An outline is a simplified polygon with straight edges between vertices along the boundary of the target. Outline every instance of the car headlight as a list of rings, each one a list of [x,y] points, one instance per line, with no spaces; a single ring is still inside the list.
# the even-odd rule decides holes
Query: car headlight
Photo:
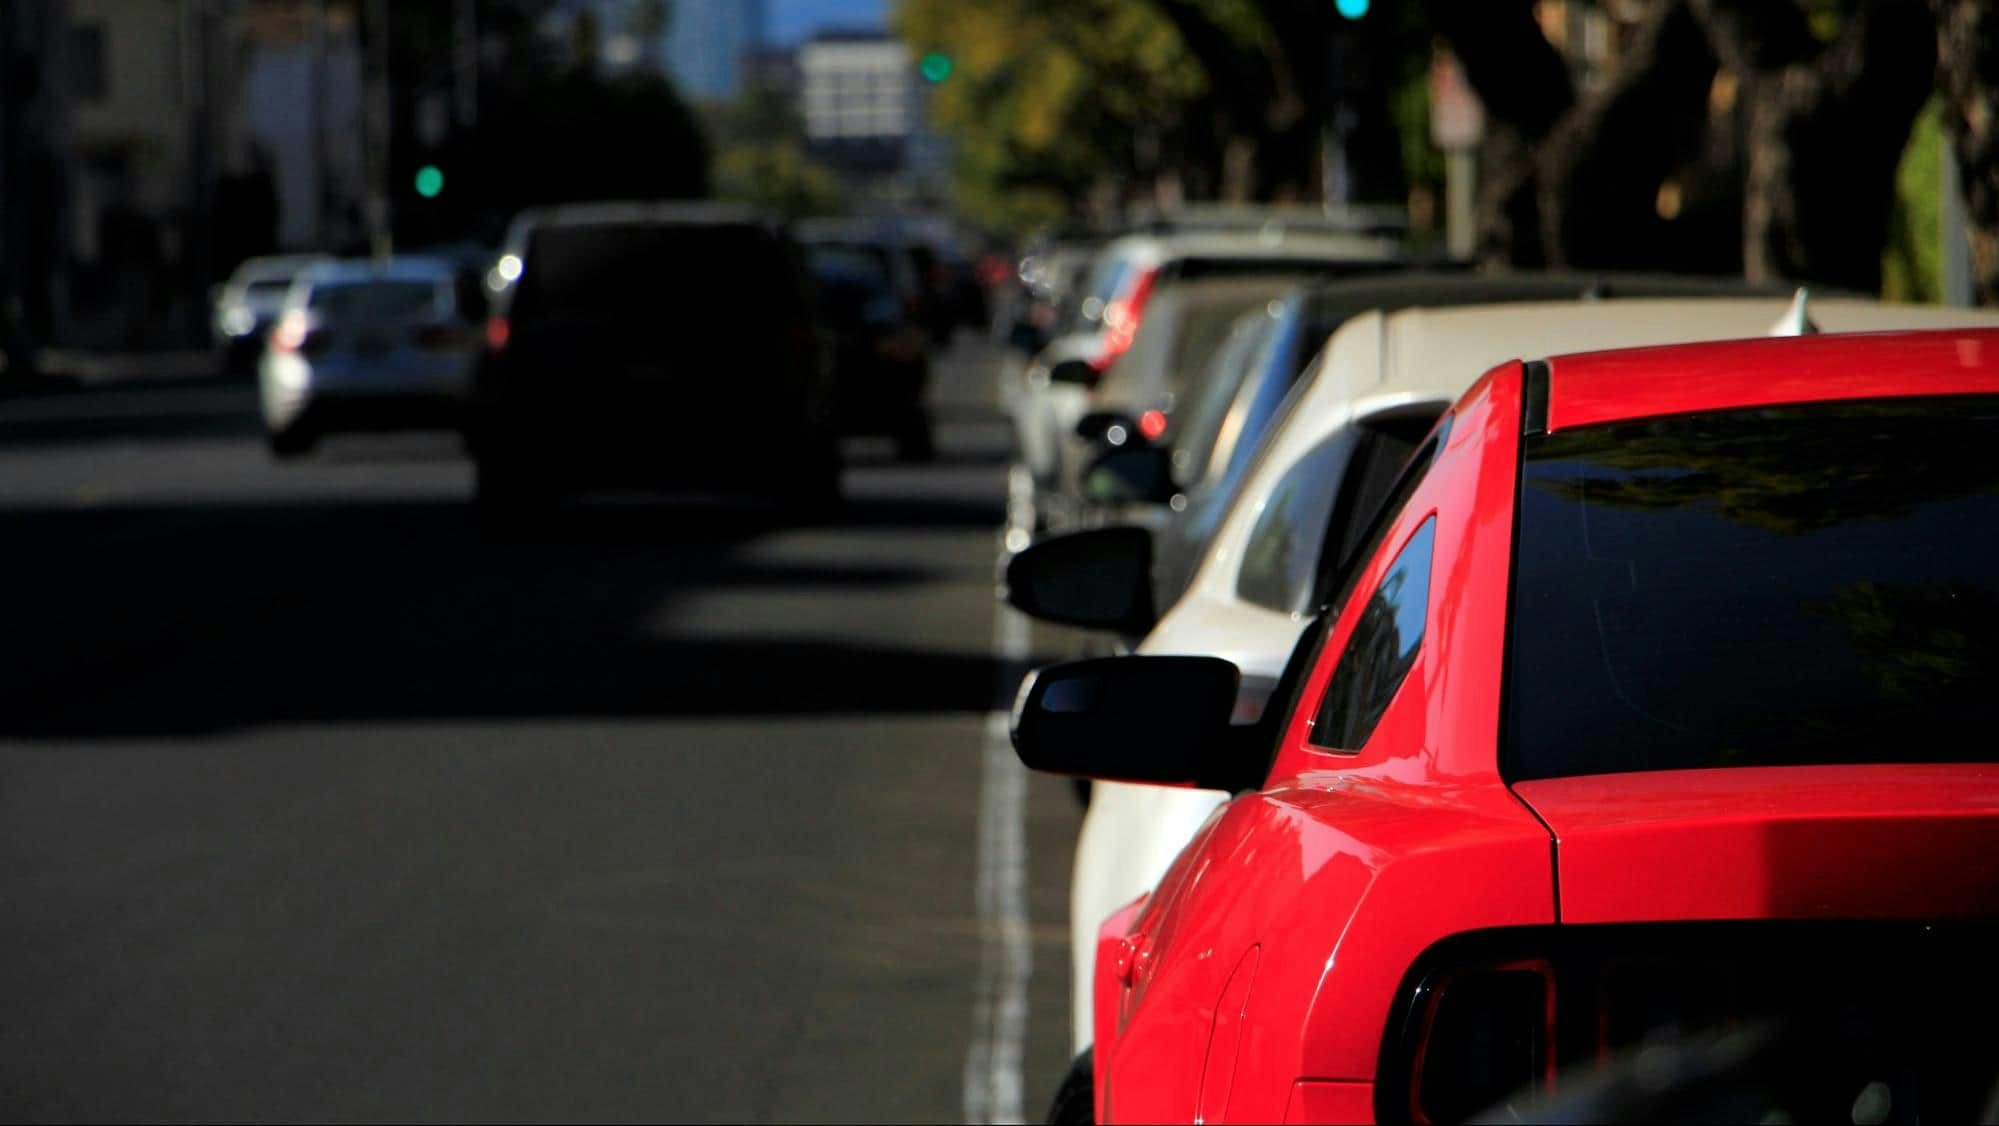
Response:
[[[240,306],[225,309],[218,318],[218,324],[224,334],[233,337],[241,337],[249,335],[256,329],[256,318],[251,311]]]

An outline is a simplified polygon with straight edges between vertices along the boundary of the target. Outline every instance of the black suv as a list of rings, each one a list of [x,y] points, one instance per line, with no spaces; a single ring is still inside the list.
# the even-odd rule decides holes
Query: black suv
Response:
[[[466,436],[476,463],[478,503],[491,512],[517,512],[586,489],[623,487],[765,494],[789,501],[824,502],[838,497],[841,471],[837,406],[830,368],[814,319],[810,284],[798,248],[780,227],[751,211],[709,204],[605,203],[531,211],[516,218],[491,280],[497,290],[473,384]]]

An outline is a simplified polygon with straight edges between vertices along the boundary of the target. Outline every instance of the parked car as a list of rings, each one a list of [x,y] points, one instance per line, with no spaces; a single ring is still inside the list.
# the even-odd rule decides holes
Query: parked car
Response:
[[[526,212],[513,224],[497,271],[506,284],[495,297],[475,378],[467,435],[477,469],[477,500],[491,513],[504,516],[543,506],[568,493],[618,487],[757,494],[818,504],[838,497],[841,469],[836,390],[814,321],[803,254],[778,225],[749,210],[714,204],[605,203]]]
[[[844,243],[821,242],[806,245],[815,285],[819,317],[832,337],[841,431],[848,434],[886,434],[894,439],[897,455],[904,460],[924,460],[934,455],[933,425],[926,398],[930,374],[929,341],[925,327],[913,320],[897,289],[886,250]]]
[[[1063,448],[1090,406],[1089,392],[1135,342],[1156,291],[1173,282],[1232,276],[1277,275],[1342,276],[1396,269],[1402,257],[1398,242],[1371,236],[1258,230],[1254,232],[1127,235],[1111,241],[1099,255],[1079,300],[1068,310],[1049,343],[1005,393],[1025,465],[1033,478],[1038,496],[1061,492]]]
[[[368,260],[327,262],[307,268],[292,284],[259,365],[260,404],[268,447],[279,458],[306,453],[324,435],[340,431],[425,426],[452,429],[460,423],[477,329],[461,317],[455,271],[450,262],[424,257],[398,257],[380,263]]]
[[[1654,1035],[1778,1017],[1846,1022],[1867,1032],[1863,1067],[1821,1073],[1826,1106],[1876,1080],[1940,1120],[1976,1115],[1998,1053],[1986,1011],[1999,994],[1990,946],[1999,912],[1999,761],[1986,734],[1998,723],[1999,531],[1999,329],[1969,329],[1687,345],[1501,363],[1454,403],[1406,465],[1284,674],[1290,685],[1259,725],[1231,726],[1239,669],[1218,656],[1120,657],[1053,666],[1022,689],[1014,741],[1029,766],[1108,779],[1210,787],[1240,794],[1204,824],[1154,889],[1103,924],[1094,969],[1095,1045],[1074,1073],[1099,1121],[1456,1121],[1547,1089],[1560,1071]]]
[[[1055,480],[1036,492],[1037,514],[1047,528],[1069,527],[1132,500],[1166,499],[1135,490],[1099,491],[1087,470],[1107,449],[1140,446],[1169,447],[1176,436],[1175,419],[1185,398],[1199,398],[1212,361],[1240,317],[1249,310],[1266,310],[1300,282],[1296,275],[1260,274],[1164,284],[1154,298],[1129,350],[1083,393],[1084,413],[1059,447]],[[1086,365],[1072,364],[1063,370],[1087,370]],[[1167,484],[1164,473],[1154,473],[1161,486]],[[1214,372],[1224,380],[1232,373]]]
[[[1235,717],[1245,725],[1261,718],[1268,701],[1282,695],[1281,675],[1314,609],[1325,602],[1400,468],[1442,412],[1491,362],[1564,348],[1740,338],[1795,328],[1797,307],[1780,298],[1707,298],[1515,303],[1366,313],[1347,320],[1331,339],[1261,448],[1201,554],[1187,586],[1162,616],[1154,614],[1153,537],[1140,527],[1114,526],[1046,540],[1015,556],[1008,569],[1008,598],[1036,617],[1136,636],[1140,655],[1192,654],[1225,658],[1242,672]],[[1073,981],[1091,981],[1097,922],[1156,883],[1175,855],[1227,795],[1214,788],[1171,789],[1109,782],[1095,784],[1076,849],[1071,894]],[[1999,323],[1992,312],[1897,306],[1847,299],[1818,302],[1810,315],[1821,325],[1850,329]],[[1092,995],[1080,987],[1072,994],[1073,1037],[1080,1052],[1093,1036]]]
[[[1492,275],[1433,268],[1308,283],[1285,295],[1272,314],[1276,321],[1249,354],[1249,369],[1226,368],[1203,376],[1198,388],[1202,401],[1187,405],[1186,425],[1174,424],[1172,440],[1150,451],[1122,450],[1113,473],[1098,465],[1086,471],[1100,487],[1091,497],[1120,504],[1123,515],[1154,529],[1154,606],[1170,606],[1185,588],[1202,550],[1244,479],[1252,457],[1292,389],[1331,334],[1348,318],[1366,310],[1566,299],[1614,300],[1634,297],[1791,295],[1784,287],[1754,287],[1732,280],[1662,275],[1537,271]],[[1127,480],[1145,484],[1165,480],[1169,503],[1147,513],[1133,500],[1158,500]]]
[[[1091,268],[1103,245],[1097,240],[1070,238],[1035,248],[1020,259],[1016,273],[1017,283],[1002,304],[1002,321],[996,328],[1003,332],[1008,343],[1031,357],[1048,345],[1069,307],[1080,306]]]
[[[287,255],[251,258],[239,265],[217,292],[213,307],[212,334],[223,371],[228,374],[253,373],[284,305],[287,294],[301,273],[328,260],[320,255]]]

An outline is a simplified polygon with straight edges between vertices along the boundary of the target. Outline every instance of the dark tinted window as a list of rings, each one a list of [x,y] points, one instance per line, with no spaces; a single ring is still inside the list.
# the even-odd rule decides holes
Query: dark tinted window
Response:
[[[1528,441],[1524,472],[1513,597],[1504,771],[1512,779],[1687,768],[1822,763],[1994,760],[1999,709],[1999,398],[1835,404],[1709,414],[1573,431]]]
[[[442,284],[422,281],[359,281],[317,284],[311,289],[307,304],[329,322],[403,320],[418,319],[438,315],[446,306]]]
[[[1412,535],[1371,595],[1340,657],[1319,708],[1310,737],[1313,744],[1330,749],[1357,750],[1363,747],[1414,665],[1425,633],[1436,518],[1431,517]]]
[[[1343,428],[1306,453],[1277,483],[1249,535],[1237,579],[1237,594],[1248,602],[1287,614],[1307,609],[1327,524],[1358,436],[1352,428]]]
[[[1201,388],[1194,402],[1185,407],[1176,423],[1179,433],[1172,452],[1174,483],[1184,489],[1206,480],[1218,450],[1231,447],[1242,426],[1241,412],[1232,408],[1261,348],[1277,321],[1266,312],[1259,310],[1240,317],[1225,343],[1216,352],[1199,382]]]
[[[1417,408],[1405,416],[1371,419],[1362,426],[1366,439],[1347,474],[1339,507],[1335,511],[1323,564],[1329,578],[1353,560],[1377,514],[1381,513],[1405,467],[1442,411]]]
[[[795,263],[778,239],[761,227],[740,224],[608,223],[551,226],[533,233],[510,316],[523,324],[539,318],[626,319],[656,328],[665,322],[702,325],[710,331],[744,330],[794,312],[800,301]]]

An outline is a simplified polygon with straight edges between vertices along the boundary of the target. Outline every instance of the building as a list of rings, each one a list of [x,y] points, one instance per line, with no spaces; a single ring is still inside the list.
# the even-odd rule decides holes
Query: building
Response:
[[[252,165],[270,175],[278,209],[274,239],[276,248],[289,251],[338,248],[357,244],[366,238],[361,210],[365,192],[362,46],[352,9],[301,0],[262,0],[246,10],[242,28],[241,109]]]
[[[807,140],[814,156],[849,176],[892,176],[902,171],[920,124],[918,80],[908,50],[900,41],[872,32],[824,32],[799,49],[800,104]]]
[[[765,0],[679,0],[671,5],[664,49],[665,68],[684,97],[692,101],[728,100],[736,96],[744,86],[748,63],[767,43],[767,17]]]

